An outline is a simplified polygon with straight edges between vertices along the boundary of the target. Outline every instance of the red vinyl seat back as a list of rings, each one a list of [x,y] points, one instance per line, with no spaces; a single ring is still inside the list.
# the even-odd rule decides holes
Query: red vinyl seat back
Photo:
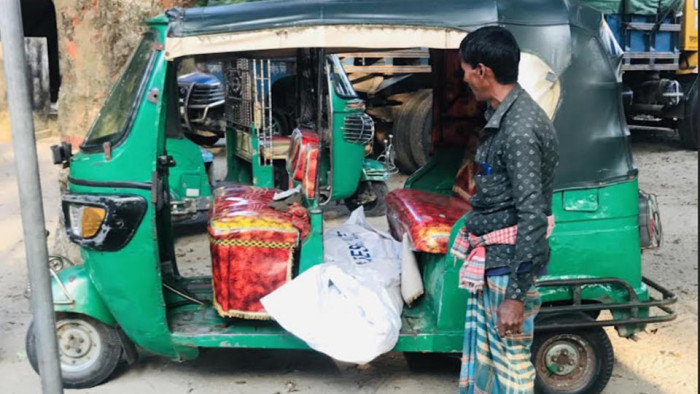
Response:
[[[388,210],[387,215],[391,232],[394,237],[400,241],[406,232],[417,251],[442,254],[446,253],[450,235],[453,226],[461,217],[471,210],[470,204],[462,199],[454,197],[445,196],[419,190],[407,189],[398,189],[389,193],[386,197],[386,202]]]

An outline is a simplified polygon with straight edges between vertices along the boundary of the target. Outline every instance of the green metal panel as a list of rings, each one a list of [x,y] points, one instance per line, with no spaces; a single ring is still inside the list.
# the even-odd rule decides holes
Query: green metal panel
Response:
[[[378,181],[385,182],[389,179],[390,175],[387,170],[386,166],[377,160],[365,158],[363,164],[362,173],[359,181]]]
[[[227,166],[227,173],[225,179],[228,182],[232,182],[244,184],[252,184],[253,180],[251,164],[236,155],[236,149],[231,148],[226,150]],[[237,147],[237,133],[233,130],[227,129],[226,136],[226,147]]]
[[[564,191],[562,195],[563,205],[563,209],[566,211],[571,211],[594,212],[598,210],[598,189],[583,189],[581,190],[572,190]]]
[[[433,313],[434,324],[438,330],[458,330],[463,329],[467,298],[468,294],[465,290],[458,287],[458,276],[461,266],[450,256],[434,254],[421,253],[419,259],[421,266],[425,291],[425,298],[419,302],[428,304]]]
[[[432,156],[426,164],[411,175],[406,181],[404,186],[405,188],[422,190],[449,196],[453,195],[452,189],[456,175],[462,163],[464,154],[464,147],[454,148],[453,147],[442,148]]]
[[[184,138],[167,138],[166,143],[166,150],[168,154],[172,156],[176,164],[175,167],[169,168],[169,185],[171,193],[176,201],[186,197],[190,198],[205,197],[211,196],[211,190],[199,147],[188,139]]]
[[[332,172],[331,180],[332,184],[332,200],[337,200],[352,196],[356,191],[361,177],[365,153],[364,145],[355,143],[351,143],[345,140],[343,130],[346,116],[362,113],[362,110],[347,108],[347,101],[339,97],[335,93],[335,89],[331,86],[330,88],[333,111],[332,122],[331,163],[330,167]]]
[[[88,276],[84,266],[67,267],[56,274],[58,280],[53,277],[51,282],[54,305],[54,310],[58,312],[67,312],[83,314],[89,316],[109,325],[115,325],[116,321],[110,312]]]
[[[317,208],[310,210],[311,232],[307,238],[302,244],[300,254],[299,269],[299,273],[302,273],[313,266],[323,262],[324,249],[323,248],[323,222],[322,211]]]
[[[640,300],[649,300],[648,288],[642,283],[641,264],[641,252],[637,222],[638,208],[638,187],[637,180],[598,188],[598,210],[582,210],[574,211],[565,209],[572,206],[564,198],[565,193],[555,193],[553,201],[554,214],[557,222],[550,241],[552,255],[547,274],[541,280],[553,279],[613,277],[626,280],[634,289]],[[606,303],[628,301],[627,294],[623,289],[608,285],[593,285],[582,288],[582,299]],[[541,291],[543,302],[551,302],[571,299],[572,293],[567,288],[543,288]],[[624,316],[628,311],[623,310],[615,312],[615,316]],[[648,310],[640,310],[641,316],[648,314]],[[582,190],[580,196],[586,196],[586,191]]]

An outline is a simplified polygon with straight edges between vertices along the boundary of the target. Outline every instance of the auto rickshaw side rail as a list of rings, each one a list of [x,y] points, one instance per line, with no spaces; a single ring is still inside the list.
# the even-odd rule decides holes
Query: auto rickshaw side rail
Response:
[[[588,321],[553,323],[550,318],[546,323],[536,325],[535,329],[540,331],[566,329],[572,329],[598,327],[667,322],[676,319],[676,312],[668,306],[677,302],[677,296],[650,279],[643,277],[642,282],[650,288],[659,292],[663,298],[659,299],[650,296],[648,301],[640,301],[632,286],[627,281],[617,278],[598,278],[549,280],[537,282],[537,287],[558,287],[567,286],[571,288],[573,295],[572,303],[567,305],[542,306],[538,315],[542,316],[574,312],[597,312],[605,310],[614,310],[624,309],[629,311],[631,317]],[[589,285],[601,285],[603,284],[616,285],[626,290],[628,297],[628,302],[583,304],[582,296],[582,286]],[[664,314],[656,316],[649,316],[639,317],[639,308],[659,308]]]

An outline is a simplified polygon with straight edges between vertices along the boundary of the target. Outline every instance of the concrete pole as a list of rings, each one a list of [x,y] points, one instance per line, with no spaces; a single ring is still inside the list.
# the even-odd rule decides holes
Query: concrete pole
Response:
[[[0,37],[2,41],[13,144],[17,173],[25,248],[31,290],[31,301],[39,367],[44,394],[63,393],[57,343],[45,230],[45,224],[32,112],[26,68],[26,61],[20,3],[19,0],[0,0]]]

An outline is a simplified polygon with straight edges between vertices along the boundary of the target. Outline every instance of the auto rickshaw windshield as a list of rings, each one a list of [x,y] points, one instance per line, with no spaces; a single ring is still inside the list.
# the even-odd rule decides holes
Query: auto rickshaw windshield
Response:
[[[141,41],[132,54],[117,82],[114,86],[101,110],[98,114],[81,147],[84,151],[99,150],[106,141],[114,145],[121,141],[130,128],[136,113],[135,109],[140,101],[149,75],[147,71],[152,61],[154,53],[153,46],[155,35],[149,32],[144,35]]]

